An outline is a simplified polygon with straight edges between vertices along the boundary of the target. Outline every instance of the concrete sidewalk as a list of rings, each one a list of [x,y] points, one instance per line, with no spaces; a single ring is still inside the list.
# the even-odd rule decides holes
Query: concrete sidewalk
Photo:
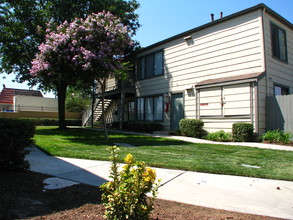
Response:
[[[162,185],[159,189],[158,198],[162,199],[175,201],[189,204],[241,212],[269,216],[289,219],[293,219],[293,182],[233,176],[212,174],[155,168]],[[103,183],[109,180],[109,171],[111,163],[107,161],[98,161],[48,156],[35,147],[26,158],[30,163],[32,171],[38,172],[55,176],[63,179],[95,186],[99,186]]]

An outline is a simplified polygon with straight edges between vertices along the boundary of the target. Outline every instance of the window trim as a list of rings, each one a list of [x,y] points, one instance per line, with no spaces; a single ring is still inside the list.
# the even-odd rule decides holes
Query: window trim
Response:
[[[157,95],[145,96],[137,97],[135,103],[136,101],[137,112],[136,119],[137,121],[148,122],[163,122],[164,120],[164,94],[155,94]],[[154,102],[156,97],[160,97],[161,95],[162,99],[162,116],[161,114],[162,119],[160,120],[155,120],[155,104]],[[152,106],[153,120],[147,120],[146,117],[146,101],[148,98],[152,98],[153,105]],[[143,98],[143,119],[139,119],[138,116],[138,100]]]
[[[272,22],[270,22],[270,26],[271,40],[271,49],[272,57],[278,60],[287,64],[288,64],[288,55],[287,38],[287,34],[285,29],[284,29]],[[283,31],[285,35],[285,59],[281,59],[280,56],[280,48],[279,44],[280,45],[279,37],[278,37],[277,41],[278,39],[278,46],[277,44],[278,50],[278,56],[275,56],[274,53],[274,47],[273,45],[275,41],[273,40],[273,36],[272,31],[273,33],[273,28],[276,28],[279,34],[279,30]]]
[[[151,53],[149,53],[145,55],[141,56],[137,58],[137,79],[139,80],[143,80],[158,77],[163,76],[165,71],[164,68],[164,50],[162,49]],[[159,53],[161,52],[162,54],[162,72],[163,73],[155,75],[155,54]],[[152,70],[152,74],[149,76],[147,75],[147,71],[146,58],[150,56],[152,56],[153,64]],[[144,77],[141,76],[141,63],[142,59],[144,63]]]

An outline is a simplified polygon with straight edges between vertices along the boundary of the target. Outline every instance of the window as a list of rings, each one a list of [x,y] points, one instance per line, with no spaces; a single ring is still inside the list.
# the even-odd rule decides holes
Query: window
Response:
[[[288,95],[289,93],[289,88],[283,87],[278,85],[274,85],[274,94],[275,96],[282,95]]]
[[[138,62],[138,71],[139,75],[138,78],[141,79],[145,78],[145,57],[143,57],[139,59]]]
[[[153,121],[154,119],[153,115],[154,117],[153,101],[153,97],[149,97],[145,99],[145,110],[146,120],[149,121]]]
[[[161,95],[159,96],[154,96],[142,98],[138,98],[137,101],[137,120],[156,121],[162,121],[163,119],[163,96]]]
[[[138,60],[138,78],[141,79],[150,78],[155,76],[159,76],[164,74],[163,61],[163,51],[159,51],[154,53],[153,53],[143,57],[140,57]]]
[[[153,76],[154,66],[154,59],[153,55],[149,55],[145,57],[145,66],[146,78],[149,78]]]
[[[154,120],[163,120],[163,96],[156,96],[158,97],[154,97]]]
[[[154,54],[154,74],[155,76],[160,75],[164,74],[163,73],[163,56],[162,52],[158,52]]]
[[[278,27],[272,24],[271,25],[271,29],[272,47],[272,53],[273,57],[275,57],[283,61],[287,62],[287,56],[286,37],[286,32]]]
[[[137,101],[137,120],[144,120],[144,98],[138,98]]]
[[[128,102],[128,120],[135,120],[135,102],[134,101],[132,102]]]

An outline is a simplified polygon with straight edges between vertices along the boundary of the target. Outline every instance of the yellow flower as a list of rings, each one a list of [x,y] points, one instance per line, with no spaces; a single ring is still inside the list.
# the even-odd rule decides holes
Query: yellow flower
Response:
[[[126,154],[128,155],[124,158],[124,160],[126,164],[130,164],[134,163],[134,156],[133,158],[132,154],[128,153],[130,154]]]
[[[143,175],[145,180],[146,181],[150,182],[154,182],[156,178],[156,171],[153,169],[149,167],[147,167],[146,170]]]

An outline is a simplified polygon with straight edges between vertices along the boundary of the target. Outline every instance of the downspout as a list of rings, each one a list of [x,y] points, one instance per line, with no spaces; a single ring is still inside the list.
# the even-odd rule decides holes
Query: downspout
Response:
[[[262,26],[263,42],[264,58],[263,56],[264,64],[264,68],[266,79],[266,89],[265,106],[265,114],[267,113],[267,106],[266,101],[267,103],[267,98],[269,95],[269,78],[267,68],[267,54],[266,45],[267,45],[266,41],[266,37],[264,31],[265,33],[265,18],[266,8],[263,8],[262,13]],[[267,115],[265,115],[265,128],[266,130],[267,124]],[[258,129],[257,133],[259,134],[259,126]],[[259,109],[259,106],[256,107]],[[257,113],[259,114],[259,110]],[[259,123],[257,120],[257,124]],[[259,97],[260,96],[256,97],[259,98]],[[259,90],[258,91],[259,93]]]
[[[263,64],[264,66],[264,71],[266,72],[265,76],[266,74],[266,96],[270,95],[269,94],[269,78],[267,70],[267,66],[266,51],[266,40],[264,31],[265,29],[265,14],[266,10],[267,9],[263,8],[262,13],[262,32],[263,38],[264,54],[264,60],[263,58],[264,62]]]

